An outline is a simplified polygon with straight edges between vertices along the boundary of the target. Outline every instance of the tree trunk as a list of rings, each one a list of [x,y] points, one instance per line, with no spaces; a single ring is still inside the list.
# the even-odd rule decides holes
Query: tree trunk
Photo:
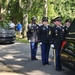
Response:
[[[5,18],[7,12],[7,8],[10,1],[11,0],[6,0],[4,4],[4,6],[5,8],[2,7],[2,2],[0,5],[0,18],[3,19]]]
[[[48,8],[47,5],[47,0],[44,0],[44,16],[47,17]]]
[[[1,14],[1,4],[0,6],[0,21],[2,17]]]
[[[25,3],[21,1],[23,0],[19,0],[19,4],[23,12],[23,21],[22,34],[22,38],[26,38],[27,27],[28,23],[28,12],[31,8],[32,4],[32,0],[25,0],[29,3],[25,4],[23,4]]]
[[[28,13],[24,14],[23,15],[23,22],[22,33],[22,38],[26,38],[27,27],[28,23]]]

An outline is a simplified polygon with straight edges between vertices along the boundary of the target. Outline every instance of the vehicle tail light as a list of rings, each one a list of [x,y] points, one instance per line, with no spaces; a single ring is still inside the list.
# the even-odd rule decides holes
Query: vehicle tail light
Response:
[[[65,45],[67,42],[67,40],[64,40],[62,43],[61,49],[63,49]]]

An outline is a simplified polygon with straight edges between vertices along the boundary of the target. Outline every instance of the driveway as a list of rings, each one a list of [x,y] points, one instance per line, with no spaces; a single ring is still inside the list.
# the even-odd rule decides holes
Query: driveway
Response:
[[[52,65],[47,65],[43,66],[41,62],[41,53],[40,46],[38,46],[37,57],[39,60],[33,61],[30,60],[30,48],[29,44],[21,43],[17,42],[13,44],[1,44],[0,47],[0,61],[8,67],[17,73],[20,73],[20,75],[75,75],[75,73],[71,71],[66,68],[65,67],[65,71],[57,72],[54,68],[54,63],[52,53],[53,55],[52,51],[53,52],[51,48],[49,61],[51,64]]]

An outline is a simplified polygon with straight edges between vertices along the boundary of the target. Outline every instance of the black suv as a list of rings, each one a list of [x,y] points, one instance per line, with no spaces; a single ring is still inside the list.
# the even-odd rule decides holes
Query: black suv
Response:
[[[14,43],[15,41],[16,36],[15,33],[15,29],[10,29],[8,23],[5,21],[0,20],[0,43],[4,43],[8,42],[9,43]]]
[[[75,71],[75,19],[74,19],[69,28],[65,38],[66,39],[63,43],[63,47],[60,54],[61,54],[61,58],[63,66],[64,66],[70,69]]]

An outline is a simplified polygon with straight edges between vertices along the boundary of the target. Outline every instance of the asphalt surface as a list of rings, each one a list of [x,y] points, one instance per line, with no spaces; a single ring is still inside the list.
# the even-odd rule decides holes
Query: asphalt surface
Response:
[[[13,44],[0,44],[0,64],[1,62],[0,66],[1,69],[0,70],[0,75],[75,75],[75,73],[72,71],[68,69],[63,67],[65,70],[66,71],[57,72],[54,67],[53,55],[53,51],[51,48],[50,52],[49,61],[51,64],[52,65],[47,65],[43,66],[41,62],[41,53],[40,46],[38,46],[37,56],[38,60],[34,61],[32,61],[30,60],[30,56],[31,52],[30,54],[30,48],[29,44],[26,44],[17,42]],[[1,68],[2,66],[3,67],[4,65],[4,68]]]

